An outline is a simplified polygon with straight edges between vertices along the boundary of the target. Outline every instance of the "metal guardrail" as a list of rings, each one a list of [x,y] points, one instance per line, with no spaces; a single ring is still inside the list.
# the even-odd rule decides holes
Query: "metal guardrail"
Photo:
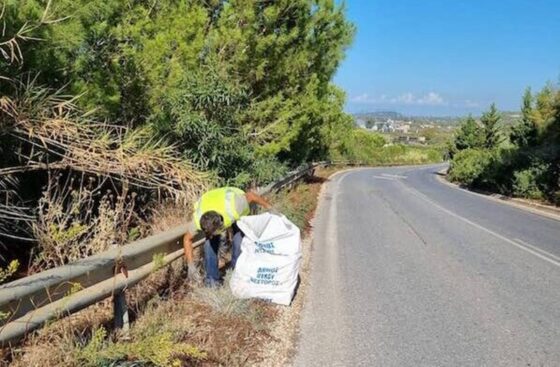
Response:
[[[115,327],[128,328],[128,316],[125,298],[125,290],[139,282],[155,271],[182,257],[184,252],[182,245],[183,236],[188,229],[191,233],[196,233],[194,223],[190,223],[150,237],[82,259],[73,263],[41,272],[0,286],[0,315],[7,315],[4,321],[0,321],[0,345],[6,346],[17,342],[29,332],[41,327],[50,321],[67,316],[107,298],[112,296],[114,305]],[[315,168],[332,164],[331,162],[319,162],[304,166],[288,174],[283,178],[265,187],[258,190],[259,194],[265,195],[292,185],[304,177],[314,173]],[[199,234],[195,239],[194,247],[199,247],[204,241]],[[127,276],[119,270],[126,266]],[[348,164],[351,162],[337,162],[336,164]]]

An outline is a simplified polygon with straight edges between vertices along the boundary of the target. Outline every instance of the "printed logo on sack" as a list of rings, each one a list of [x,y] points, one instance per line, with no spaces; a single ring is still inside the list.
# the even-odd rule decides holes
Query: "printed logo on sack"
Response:
[[[254,252],[254,253],[259,254],[263,253],[274,254],[275,247],[273,242],[259,242],[255,241],[255,244],[256,248]]]
[[[250,280],[253,284],[278,286],[280,283],[274,279],[278,272],[278,267],[271,268],[263,267],[259,267],[257,271],[256,277],[251,277]]]

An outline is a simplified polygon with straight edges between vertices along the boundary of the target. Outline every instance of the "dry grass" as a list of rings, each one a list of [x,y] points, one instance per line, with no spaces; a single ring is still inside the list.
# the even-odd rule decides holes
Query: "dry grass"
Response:
[[[2,351],[8,355],[11,362],[0,363],[0,366],[9,365],[25,367],[34,366],[76,366],[75,356],[73,352],[77,344],[84,343],[91,337],[93,330],[103,327],[110,329],[112,322],[112,299],[107,300],[91,306],[82,311],[52,323],[30,334],[24,342],[16,349]],[[131,318],[134,319],[143,314],[154,297],[170,297],[178,289],[185,286],[182,276],[182,268],[179,262],[154,273],[141,283],[127,290],[127,301]]]
[[[148,128],[133,129],[92,120],[75,107],[75,99],[36,85],[35,79],[23,81],[13,81],[14,93],[10,100],[0,103],[0,120],[5,136],[11,137],[22,148],[18,150],[18,165],[0,166],[0,197],[3,205],[0,209],[0,235],[4,238],[18,238],[22,236],[37,243],[38,250],[29,272],[34,272],[61,265],[105,250],[110,246],[124,244],[149,233],[150,229],[143,225],[159,213],[150,211],[164,203],[185,209],[209,187],[213,179],[179,156],[175,147],[153,139],[154,133]],[[19,187],[23,179],[30,180],[37,186],[44,185],[41,193],[32,194],[30,198],[20,198],[10,192],[27,192]],[[174,214],[166,217],[176,219],[181,217]]]
[[[103,193],[99,184],[91,176],[85,183],[83,177],[75,182],[74,177],[70,175],[65,176],[59,175],[54,178],[50,177],[42,198],[38,202],[37,217],[32,226],[34,237],[37,241],[38,256],[33,260],[31,272],[62,265],[106,250],[113,244],[120,244],[125,243],[132,239],[129,232],[132,224],[138,221],[138,215],[135,210],[134,195],[127,194],[127,187],[122,187],[121,194],[115,197],[112,193]]]
[[[136,319],[126,339],[119,333],[106,332],[111,324],[111,305],[109,301],[55,323],[37,332],[20,348],[12,351],[12,366],[20,367],[41,366],[108,366],[119,361],[126,360],[139,366],[165,366],[169,365],[188,366],[242,366],[251,365],[261,360],[261,347],[271,340],[269,328],[277,314],[278,307],[256,300],[240,300],[233,297],[227,285],[219,288],[200,288],[190,285],[181,277],[180,266],[170,269],[162,269],[146,283],[128,292],[128,300],[132,307],[132,314]]]
[[[186,223],[192,218],[192,205],[184,205],[173,202],[166,202],[159,205],[157,205],[151,210],[152,214],[151,218],[145,223],[145,227],[153,234],[162,232],[169,230]]]
[[[128,291],[129,302],[132,306],[134,322],[128,338],[124,338],[118,333],[108,332],[107,338],[102,335],[110,324],[111,311],[110,303],[95,308],[94,312],[83,312],[55,323],[47,328],[37,332],[21,349],[14,351],[13,365],[17,367],[44,366],[84,366],[93,364],[109,366],[125,359],[137,366],[173,364],[188,366],[239,366],[258,365],[262,366],[285,365],[289,360],[294,347],[294,340],[306,285],[306,263],[311,253],[307,246],[304,250],[304,268],[302,272],[302,283],[291,307],[282,307],[256,300],[239,300],[232,296],[228,285],[218,288],[202,288],[187,284],[181,276],[180,264],[159,271],[147,281]],[[272,199],[277,204],[282,201],[283,209],[289,217],[296,213],[303,222],[302,233],[308,232],[319,192],[324,179],[314,179],[289,191],[284,191]],[[185,214],[178,208],[168,206],[160,209],[167,219],[152,228],[164,230],[175,225],[175,213]],[[338,168],[318,169],[318,177],[323,178],[334,172]],[[181,353],[170,353],[180,349]]]
[[[74,366],[75,357],[73,353],[73,345],[78,341],[88,338],[93,328],[99,327],[111,319],[111,302],[108,300],[90,307],[86,310],[73,315],[64,319],[57,321],[30,335],[26,341],[17,348],[13,348],[10,350],[5,350],[6,358],[2,366],[27,367]]]
[[[209,176],[197,170],[187,161],[177,155],[175,147],[154,139],[155,134],[148,127],[133,129],[90,120],[86,115],[79,112],[74,104],[76,98],[69,98],[46,88],[37,87],[33,80],[20,84],[10,106],[2,111],[8,119],[10,135],[35,148],[29,156],[23,157],[27,161],[24,166],[3,168],[0,174],[11,174],[26,171],[40,170],[67,169],[127,182],[130,186],[157,191],[162,197],[166,195],[182,203],[193,202],[207,187]],[[51,161],[40,160],[41,155],[50,157]]]
[[[278,307],[273,305],[254,300],[248,301],[247,313],[234,315],[219,312],[211,306],[201,302],[193,297],[190,303],[196,311],[187,316],[196,326],[196,330],[190,335],[193,341],[204,350],[208,352],[208,365],[241,366],[252,365],[262,360],[262,346],[272,339],[268,330],[276,316]]]

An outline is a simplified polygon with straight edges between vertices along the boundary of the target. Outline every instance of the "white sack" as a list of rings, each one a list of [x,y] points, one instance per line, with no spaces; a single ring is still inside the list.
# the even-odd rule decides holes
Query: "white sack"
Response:
[[[240,298],[258,298],[284,305],[290,305],[297,284],[299,268],[302,255],[300,229],[285,217],[266,213],[259,215],[242,217],[237,221],[237,225],[245,235],[241,245],[241,254],[238,259],[230,283],[231,293]]]

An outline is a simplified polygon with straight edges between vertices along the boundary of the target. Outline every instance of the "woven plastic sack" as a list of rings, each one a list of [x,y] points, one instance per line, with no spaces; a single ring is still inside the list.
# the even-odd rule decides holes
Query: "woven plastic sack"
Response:
[[[230,283],[231,293],[240,298],[257,298],[284,305],[290,305],[298,280],[298,275],[302,255],[300,229],[285,217],[268,213],[258,215],[242,217],[237,221],[237,225],[245,235],[241,245],[241,254],[238,259]]]

